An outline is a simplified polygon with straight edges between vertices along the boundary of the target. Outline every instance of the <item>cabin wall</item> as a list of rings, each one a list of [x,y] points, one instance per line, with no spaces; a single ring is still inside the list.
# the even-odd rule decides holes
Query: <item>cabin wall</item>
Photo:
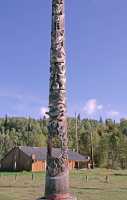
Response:
[[[75,161],[75,167],[73,168],[78,169],[88,168],[88,161],[79,161],[81,162]]]
[[[73,170],[75,167],[75,161],[73,160],[68,160],[68,166],[69,170]]]
[[[32,164],[32,172],[39,172],[47,170],[46,169],[46,161],[34,161]]]
[[[31,171],[32,169],[32,158],[30,157],[20,150],[19,151],[19,158],[17,157],[18,168],[16,169],[19,171],[23,171],[23,170],[27,171]]]
[[[18,148],[16,147],[17,148],[13,148],[1,161],[1,171],[20,171],[24,170],[29,171],[31,170],[32,160],[32,159],[25,154]]]
[[[34,161],[32,164],[32,171],[35,172],[39,172],[47,170],[46,169],[46,161]],[[68,163],[69,170],[73,170],[75,167],[75,161],[71,160],[69,160]]]
[[[2,158],[1,165],[1,170],[6,171],[14,171],[16,167],[17,163],[16,161],[16,157],[18,157],[18,149],[17,148],[13,148],[4,158],[3,160]]]

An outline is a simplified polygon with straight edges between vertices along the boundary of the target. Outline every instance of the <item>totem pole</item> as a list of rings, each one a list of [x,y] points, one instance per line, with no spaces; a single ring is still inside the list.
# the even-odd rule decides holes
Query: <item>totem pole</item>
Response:
[[[45,199],[56,200],[71,200],[75,198],[70,195],[69,190],[69,173],[67,164],[68,156],[68,143],[67,132],[66,109],[66,67],[65,44],[65,39],[64,16],[64,0],[52,0],[52,23],[51,40],[50,63],[50,78],[49,101],[49,109],[48,116],[49,114],[48,133],[47,158],[46,178],[45,191]],[[53,152],[53,148],[56,141],[59,145],[60,149],[60,154],[56,156]]]

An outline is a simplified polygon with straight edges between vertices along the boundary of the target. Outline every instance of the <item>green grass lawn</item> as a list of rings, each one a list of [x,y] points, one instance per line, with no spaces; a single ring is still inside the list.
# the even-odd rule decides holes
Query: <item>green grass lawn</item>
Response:
[[[127,198],[127,170],[116,170],[118,171],[112,170],[100,169],[97,169],[93,170],[86,170],[74,171],[70,173],[70,191],[77,196],[78,200],[126,200]],[[32,175],[33,174],[24,172],[22,173],[17,173],[17,177],[15,177],[15,173],[0,173],[0,200],[36,200],[38,196],[39,197],[43,195],[44,189],[45,174],[39,173],[34,174],[34,178],[32,181]],[[107,174],[109,177],[109,181],[107,184],[106,179]],[[86,176],[88,177],[88,181],[86,181]]]

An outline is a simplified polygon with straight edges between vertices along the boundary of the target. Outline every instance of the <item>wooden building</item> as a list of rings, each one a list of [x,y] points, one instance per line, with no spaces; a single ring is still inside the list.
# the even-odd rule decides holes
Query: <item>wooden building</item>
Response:
[[[45,171],[46,167],[46,162],[47,148],[36,147],[18,146],[20,147],[15,147],[7,153],[7,154],[0,162],[0,170],[3,171],[24,171],[22,170],[37,172],[41,171]],[[69,155],[68,164],[70,171],[78,166],[82,166],[83,168],[87,167],[87,165],[89,161],[90,160],[88,156],[84,156],[76,152],[69,150]],[[54,156],[58,156],[60,153],[60,149],[58,148],[53,148],[53,152]]]

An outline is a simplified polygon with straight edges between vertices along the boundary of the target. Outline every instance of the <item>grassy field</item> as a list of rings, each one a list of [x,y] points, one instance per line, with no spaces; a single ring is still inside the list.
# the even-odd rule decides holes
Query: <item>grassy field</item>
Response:
[[[77,196],[78,200],[120,200],[127,199],[127,170],[122,171],[122,170],[114,171],[103,169],[96,169],[92,171],[86,170],[74,171],[70,173],[70,188],[71,192]],[[34,174],[34,176],[32,180],[32,175],[33,174],[24,172],[22,173],[17,173],[17,177],[15,173],[0,173],[0,200],[34,200],[43,195],[44,189],[44,184],[45,174],[39,173]],[[109,179],[107,184],[106,178],[107,174]],[[87,182],[86,180],[86,175],[88,178]]]

